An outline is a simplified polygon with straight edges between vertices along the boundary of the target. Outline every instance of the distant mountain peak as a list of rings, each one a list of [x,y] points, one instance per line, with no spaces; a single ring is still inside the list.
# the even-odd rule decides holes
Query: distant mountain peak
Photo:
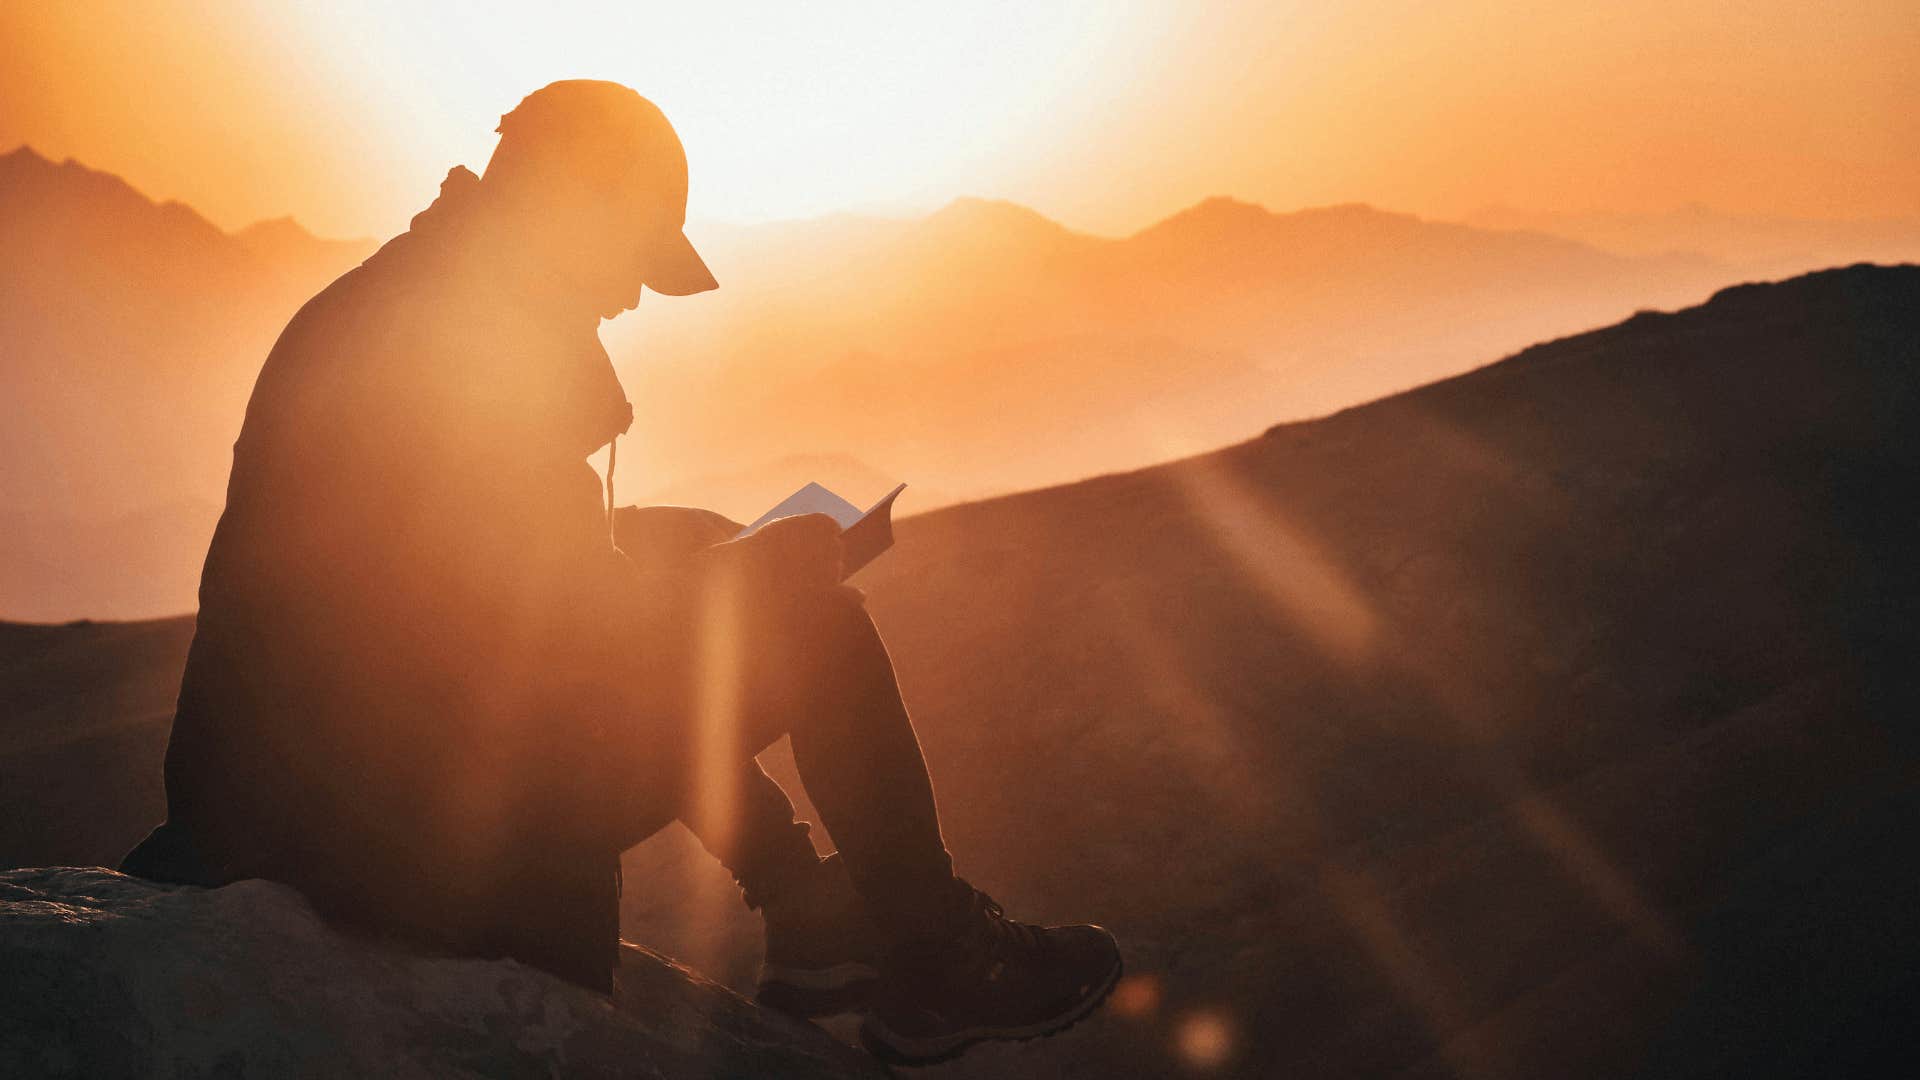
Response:
[[[46,158],[38,153],[31,145],[23,142],[12,150],[0,155],[0,163],[12,164],[17,163],[24,164],[36,162],[50,164]]]
[[[289,214],[259,221],[232,232],[235,239],[253,248],[299,246],[305,247],[322,246],[370,247],[375,242],[365,237],[341,239],[320,236],[305,227]]]
[[[303,261],[342,266],[357,262],[371,253],[378,246],[370,239],[335,240],[316,236],[289,215],[256,222],[232,233],[232,238],[243,248],[255,256],[278,262]]]
[[[89,171],[70,158],[61,163],[56,163],[27,144],[23,143],[12,150],[0,155],[0,179],[10,183],[15,183],[51,180],[65,170]]]
[[[1021,204],[1005,199],[963,195],[955,197],[931,216],[937,217],[942,215],[993,216],[1016,218],[1026,220],[1051,221],[1036,211]]]
[[[1217,226],[1257,226],[1283,221],[1327,221],[1393,219],[1410,219],[1410,215],[1383,210],[1363,202],[1350,202],[1278,212],[1256,203],[1225,195],[1215,195],[1177,212],[1153,226],[1149,230],[1178,223],[1184,226],[1202,225]]]
[[[159,229],[187,242],[205,244],[225,238],[223,232],[188,205],[174,200],[157,202],[114,173],[89,167],[70,156],[57,165],[24,143],[0,159],[0,211],[6,212],[19,228],[24,220],[46,229],[61,221],[93,230],[102,237],[124,244],[127,230]]]
[[[1270,215],[1271,211],[1259,204],[1227,195],[1213,195],[1206,198],[1188,209],[1187,213],[1217,216],[1232,215]]]
[[[1279,217],[1263,206],[1224,195],[1209,197],[1135,233],[1129,240],[1137,242],[1179,242],[1191,236],[1210,240],[1247,233],[1267,227]]]
[[[71,156],[56,162],[27,143],[23,142],[10,151],[0,155],[0,172],[45,174],[50,175],[65,173],[107,178],[123,184],[126,183],[114,174],[91,168]]]
[[[925,219],[926,224],[935,228],[963,228],[972,230],[1015,231],[1032,234],[1068,235],[1071,231],[1063,225],[1028,207],[1008,200],[963,196],[954,199]]]
[[[258,221],[235,232],[235,236],[277,237],[317,239],[313,234],[302,226],[291,215],[284,215],[279,217]]]
[[[107,179],[133,190],[125,181],[114,174],[89,167],[70,156],[58,163],[34,149],[30,144],[22,143],[12,150],[0,155],[0,168],[17,175],[22,173],[45,174],[63,172]]]
[[[24,142],[0,156],[0,210],[56,231],[84,225],[100,228],[114,243],[125,244],[137,236],[172,235],[176,241],[218,246],[229,239],[250,255],[346,267],[369,255],[376,245],[366,238],[339,240],[315,236],[288,215],[263,221],[228,234],[182,200],[154,200],[115,173],[92,168],[70,156],[57,164]]]
[[[1266,222],[1277,216],[1264,206],[1225,195],[1215,195],[1177,212],[1144,231],[1150,231],[1169,225],[1227,227]]]

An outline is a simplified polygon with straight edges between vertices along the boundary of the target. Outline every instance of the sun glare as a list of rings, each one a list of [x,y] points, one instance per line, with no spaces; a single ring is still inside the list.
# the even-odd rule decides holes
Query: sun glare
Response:
[[[527,92],[556,79],[593,76],[630,84],[665,108],[687,146],[694,174],[691,216],[736,221],[807,216],[855,207],[917,209],[942,201],[1031,155],[1036,128],[1052,139],[1051,125],[1033,123],[1099,86],[1123,80],[1151,38],[1151,19],[1091,4],[849,5],[674,5],[574,2],[542,5],[536,17],[519,8],[488,5],[449,11],[431,6],[352,2],[306,8],[292,33],[325,49],[335,76],[359,87],[371,110],[380,101],[407,103],[402,113],[381,118],[373,135],[392,142],[417,175],[433,179],[456,161],[479,167],[491,149],[495,119]]]

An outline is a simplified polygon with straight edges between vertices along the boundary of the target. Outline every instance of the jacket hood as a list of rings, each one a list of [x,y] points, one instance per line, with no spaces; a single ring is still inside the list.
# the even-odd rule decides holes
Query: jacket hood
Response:
[[[440,185],[440,194],[429,207],[414,216],[410,223],[410,232],[420,235],[442,234],[454,230],[455,226],[471,221],[480,202],[480,177],[465,166],[454,166]]]

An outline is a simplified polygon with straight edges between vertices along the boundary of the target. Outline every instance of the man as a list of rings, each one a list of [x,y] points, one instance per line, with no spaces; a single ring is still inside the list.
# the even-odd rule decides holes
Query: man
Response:
[[[982,1038],[1032,1036],[1065,1026],[1092,1009],[1119,976],[1119,952],[1104,929],[1017,924],[951,872],[923,759],[881,642],[856,593],[841,586],[837,529],[818,515],[775,522],[744,541],[716,514],[630,509],[617,516],[617,550],[587,456],[628,428],[632,412],[596,334],[598,321],[636,306],[643,287],[674,296],[717,287],[682,231],[688,178],[681,143],[656,106],[617,84],[569,80],[538,90],[507,116],[484,178],[457,167],[410,229],[308,303],[293,319],[262,368],[235,451],[227,503],[202,573],[201,606],[166,761],[168,820],[127,857],[126,869],[150,877],[212,886],[254,876],[291,883],[334,919],[469,953],[513,956],[606,991],[617,959],[618,853],[679,818],[733,871],[768,926],[762,999],[803,1015],[867,1002],[869,1043],[905,1061],[941,1057]],[[839,854],[820,860],[784,793],[752,759],[784,733]]]

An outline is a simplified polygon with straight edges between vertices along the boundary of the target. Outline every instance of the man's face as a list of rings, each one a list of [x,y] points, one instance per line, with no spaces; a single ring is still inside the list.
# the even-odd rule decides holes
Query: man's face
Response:
[[[664,242],[677,234],[684,223],[684,211],[642,198],[619,200],[594,228],[580,238],[583,267],[592,268],[583,283],[604,319],[637,308],[655,256]]]

